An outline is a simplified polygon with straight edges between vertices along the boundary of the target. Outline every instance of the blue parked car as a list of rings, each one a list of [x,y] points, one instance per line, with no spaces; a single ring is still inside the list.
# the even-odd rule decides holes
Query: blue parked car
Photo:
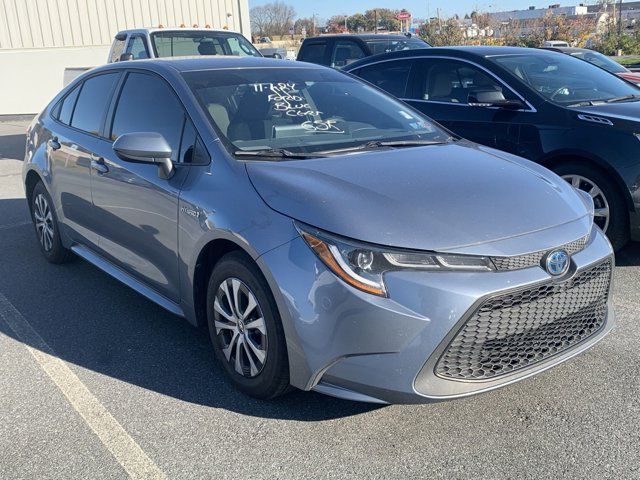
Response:
[[[273,398],[293,387],[371,403],[420,402],[456,398],[510,384],[558,364],[597,343],[614,325],[609,297],[614,252],[595,223],[593,200],[538,164],[455,137],[422,114],[372,86],[326,67],[270,59],[221,57],[118,62],[87,72],[62,91],[34,121],[28,130],[24,183],[41,252],[52,264],[66,261],[73,252],[194,325],[207,325],[216,357],[238,389],[259,398]]]

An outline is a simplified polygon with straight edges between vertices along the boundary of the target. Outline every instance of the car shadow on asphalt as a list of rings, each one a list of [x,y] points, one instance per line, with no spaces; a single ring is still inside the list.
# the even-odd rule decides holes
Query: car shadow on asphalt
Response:
[[[14,159],[23,160],[25,153],[25,144],[26,138],[25,134],[16,134],[14,135],[2,135],[0,143],[0,161],[6,159]]]
[[[41,255],[31,225],[20,225],[0,231],[0,290],[59,357],[69,363],[134,385],[188,402],[214,408],[220,408],[251,416],[311,422],[362,414],[382,407],[376,405],[346,401],[314,393],[295,390],[280,398],[269,401],[258,401],[239,392],[225,379],[223,369],[215,362],[207,332],[194,327],[157,306],[88,263],[77,258],[65,265],[49,265]],[[21,341],[0,316],[0,333]],[[13,201],[23,204],[25,200],[0,200],[0,217]]]
[[[640,266],[640,242],[630,242],[626,247],[616,254],[616,266],[623,267],[636,266]]]

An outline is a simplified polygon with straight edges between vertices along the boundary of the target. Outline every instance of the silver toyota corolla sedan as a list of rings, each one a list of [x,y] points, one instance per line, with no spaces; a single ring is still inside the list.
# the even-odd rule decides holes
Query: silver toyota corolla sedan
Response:
[[[42,254],[52,263],[64,262],[72,251],[170,311],[197,325],[208,325],[215,353],[231,381],[242,391],[259,398],[272,398],[294,387],[350,399],[383,403],[412,403],[457,398],[513,383],[556,365],[594,345],[613,328],[614,317],[609,298],[614,260],[610,244],[593,222],[593,201],[551,172],[531,162],[457,138],[425,116],[371,86],[338,72],[320,66],[267,59],[230,57],[122,62],[94,69],[67,86],[34,121],[28,131],[23,180]]]

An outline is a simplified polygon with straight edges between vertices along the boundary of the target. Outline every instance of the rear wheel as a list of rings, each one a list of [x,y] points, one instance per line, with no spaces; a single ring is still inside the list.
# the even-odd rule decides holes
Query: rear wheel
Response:
[[[594,222],[605,232],[616,251],[622,248],[629,240],[629,214],[623,196],[612,180],[598,169],[590,166],[572,162],[559,165],[553,170],[574,187],[588,193],[593,200],[595,208]]]
[[[55,264],[63,263],[69,260],[70,256],[70,251],[64,247],[60,239],[59,226],[52,200],[41,180],[35,186],[31,195],[31,214],[40,248],[43,254],[48,261]]]
[[[289,390],[289,370],[285,338],[279,314],[272,294],[261,273],[252,261],[245,255],[238,252],[233,252],[224,256],[215,266],[209,281],[207,299],[207,315],[209,331],[217,360],[221,363],[228,376],[237,388],[247,394],[257,398],[266,399],[277,397]]]

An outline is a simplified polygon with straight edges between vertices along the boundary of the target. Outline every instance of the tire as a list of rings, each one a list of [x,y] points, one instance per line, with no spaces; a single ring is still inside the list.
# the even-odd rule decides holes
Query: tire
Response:
[[[32,220],[34,224],[35,231],[39,246],[42,253],[48,262],[55,264],[61,264],[67,262],[71,257],[71,252],[63,246],[60,236],[60,232],[59,225],[52,199],[42,182],[40,180],[35,186],[31,195],[31,203],[30,207]]]
[[[207,317],[209,332],[216,358],[220,363],[234,386],[247,395],[261,399],[271,399],[286,393],[290,388],[289,369],[286,342],[279,313],[275,301],[266,281],[257,267],[251,259],[241,252],[231,252],[220,259],[214,268],[208,284],[207,295]],[[249,309],[251,303],[249,295],[253,295],[256,307]],[[237,292],[238,301],[233,300],[234,306],[228,301]],[[261,325],[259,318],[264,319]]]
[[[613,181],[599,169],[586,164],[575,162],[567,162],[553,168],[554,172],[582,190],[589,192],[594,186],[601,191],[602,195],[596,195],[594,202],[597,213],[608,206],[608,220],[604,229],[603,217],[595,216],[595,223],[602,228],[609,239],[615,251],[619,250],[627,244],[630,235],[629,214],[624,197]]]

